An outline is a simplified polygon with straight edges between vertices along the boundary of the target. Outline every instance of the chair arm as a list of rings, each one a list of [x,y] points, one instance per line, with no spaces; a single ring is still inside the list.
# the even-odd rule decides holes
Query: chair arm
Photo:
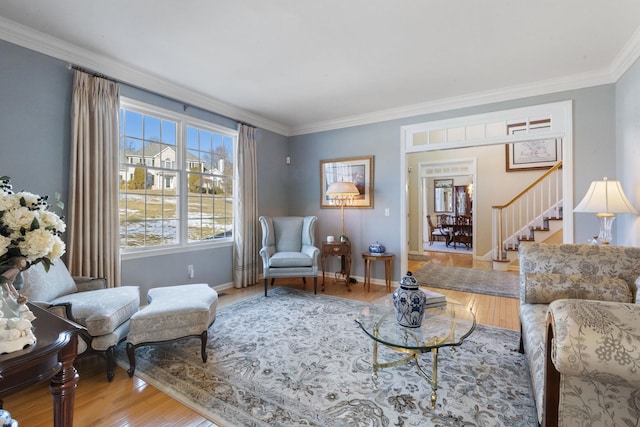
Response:
[[[640,308],[637,304],[583,300],[557,300],[550,304],[548,314],[549,333],[554,338],[548,343],[551,361],[558,372],[563,375],[582,376],[597,380],[602,383],[640,388]]]
[[[266,247],[262,247],[259,253],[262,258],[263,263],[263,267],[265,270],[268,269],[269,265],[269,260],[273,255],[275,252],[275,246],[264,246]]]
[[[301,251],[303,253],[310,257],[313,261],[313,267],[317,267],[319,263],[318,262],[320,251],[317,247],[309,245],[303,245]]]
[[[106,278],[97,278],[85,276],[73,276],[73,279],[75,282],[79,292],[90,291],[92,290],[105,289],[107,288],[107,282]]]
[[[632,302],[632,293],[626,281],[616,277],[549,273],[523,273],[521,288],[521,303],[547,304],[560,299],[580,299],[621,302],[625,303]]]

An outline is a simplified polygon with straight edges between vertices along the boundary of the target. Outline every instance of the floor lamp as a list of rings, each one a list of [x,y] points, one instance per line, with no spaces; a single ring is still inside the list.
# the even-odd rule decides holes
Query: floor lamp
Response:
[[[345,234],[344,227],[344,205],[351,206],[355,197],[359,195],[359,192],[356,186],[351,182],[335,182],[330,184],[325,194],[331,200],[334,205],[341,207],[342,215],[342,229],[340,237],[340,242],[346,242],[348,239]]]
[[[629,201],[623,191],[620,182],[616,180],[608,180],[605,176],[602,181],[593,181],[582,201],[575,207],[574,212],[595,213],[600,220],[600,228],[597,240],[598,244],[609,244],[612,240],[611,228],[617,214],[626,213],[638,214],[638,212]]]

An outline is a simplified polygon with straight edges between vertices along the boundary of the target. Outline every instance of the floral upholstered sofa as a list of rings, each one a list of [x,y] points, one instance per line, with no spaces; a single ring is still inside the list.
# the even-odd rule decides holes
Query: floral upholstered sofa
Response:
[[[640,305],[636,304],[637,286],[640,281],[640,248],[593,245],[526,243],[519,247],[520,283],[521,350],[527,357],[540,425],[552,426],[607,426],[640,425]]]

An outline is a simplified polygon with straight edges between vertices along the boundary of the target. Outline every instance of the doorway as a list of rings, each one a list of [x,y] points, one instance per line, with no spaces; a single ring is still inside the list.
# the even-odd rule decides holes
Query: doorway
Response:
[[[563,200],[565,212],[573,212],[573,148],[572,101],[559,102],[485,113],[471,116],[458,117],[415,124],[401,127],[401,212],[400,239],[403,245],[401,252],[401,268],[406,271],[409,252],[409,235],[414,231],[410,227],[413,215],[411,209],[417,194],[409,192],[409,181],[418,177],[413,172],[417,168],[411,166],[411,159],[418,153],[427,155],[426,160],[442,159],[441,153],[446,153],[459,148],[476,148],[485,147],[497,150],[494,157],[496,163],[492,167],[505,168],[505,154],[504,148],[506,144],[547,139],[561,139],[563,154],[562,184],[563,192],[567,195]],[[563,215],[563,242],[573,242],[573,215]],[[529,133],[529,123],[541,119],[551,119],[550,126],[542,132]],[[473,210],[477,211],[479,192],[495,191],[490,188],[483,188],[475,176],[473,198]],[[507,130],[509,123],[526,123],[524,132],[508,135]],[[491,224],[481,227],[482,230],[491,230]],[[482,197],[483,204],[487,197]]]
[[[422,161],[418,162],[419,188],[416,195],[418,211],[416,217],[416,233],[409,233],[409,246],[410,254],[420,254],[425,250],[443,250],[449,252],[474,254],[474,242],[463,244],[461,249],[453,249],[453,245],[437,244],[435,248],[431,245],[427,215],[431,216],[432,222],[437,225],[437,215],[446,215],[452,218],[459,216],[474,217],[473,189],[476,172],[476,158],[459,158],[445,161]],[[450,195],[445,198],[451,203],[444,203],[440,205],[437,201],[438,189],[437,182],[450,182]],[[471,237],[476,236],[473,232],[473,222],[471,222]],[[455,248],[461,248],[457,244]]]

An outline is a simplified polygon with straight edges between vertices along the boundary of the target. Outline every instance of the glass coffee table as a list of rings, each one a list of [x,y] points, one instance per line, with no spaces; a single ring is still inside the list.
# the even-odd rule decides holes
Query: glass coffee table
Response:
[[[419,374],[431,384],[431,408],[435,409],[438,385],[437,380],[438,352],[440,348],[449,347],[453,349],[458,346],[474,331],[476,323],[475,316],[470,308],[456,303],[448,302],[444,305],[426,309],[421,327],[417,328],[402,327],[397,323],[391,298],[387,298],[384,304],[371,305],[363,309],[355,321],[369,338],[373,339],[373,370],[372,377],[375,384],[379,369],[398,366],[414,359]],[[378,361],[378,347],[379,343],[395,351],[406,354],[406,356],[396,360],[386,361]],[[421,366],[418,355],[424,353],[432,353],[432,371],[430,376]]]

